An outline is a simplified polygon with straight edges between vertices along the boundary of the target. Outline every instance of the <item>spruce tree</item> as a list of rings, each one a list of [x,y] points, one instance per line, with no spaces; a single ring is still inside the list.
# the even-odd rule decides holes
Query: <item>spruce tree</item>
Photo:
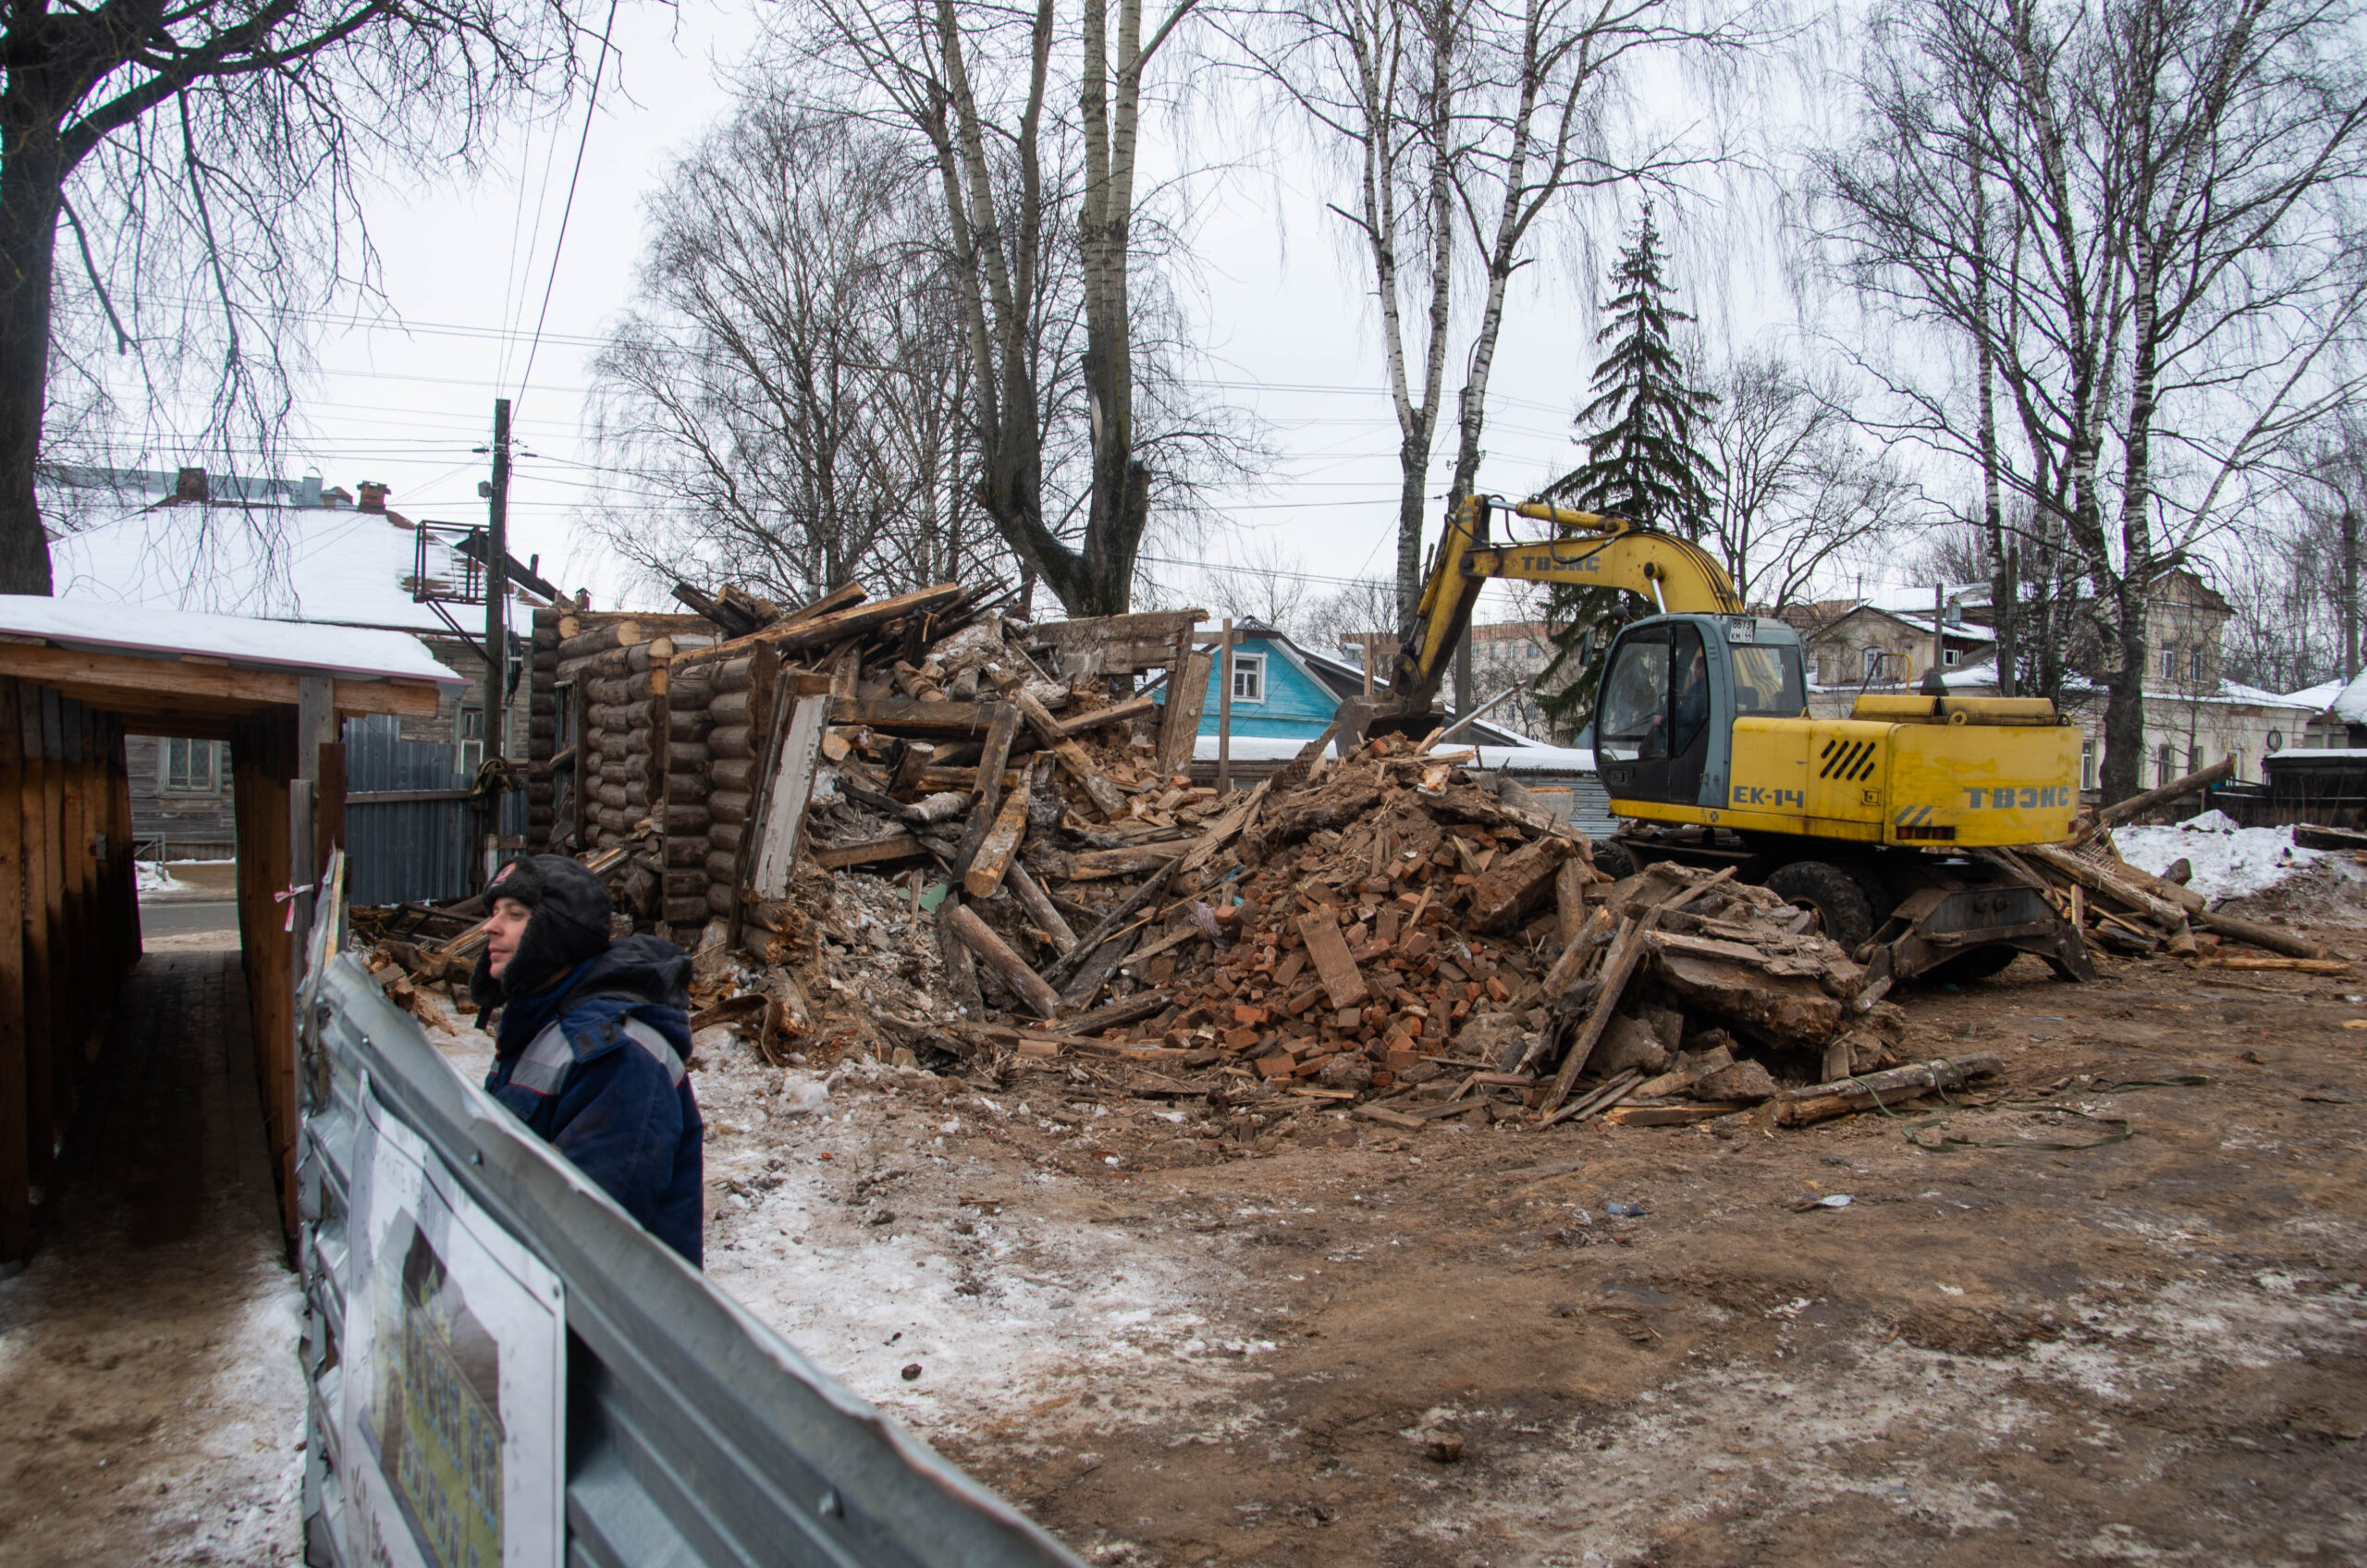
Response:
[[[1613,293],[1603,307],[1609,318],[1596,340],[1609,349],[1592,377],[1593,399],[1575,416],[1587,460],[1545,489],[1546,497],[1588,511],[1616,515],[1697,541],[1709,524],[1716,467],[1694,447],[1694,430],[1717,399],[1689,384],[1671,328],[1694,319],[1670,303],[1674,289],[1664,275],[1665,253],[1648,202],[1633,243],[1622,250],[1610,274]],[[1589,719],[1611,620],[1625,608],[1624,590],[1553,585],[1546,613],[1558,655],[1539,682],[1561,681],[1560,690],[1540,692],[1540,704],[1559,732],[1574,732]]]

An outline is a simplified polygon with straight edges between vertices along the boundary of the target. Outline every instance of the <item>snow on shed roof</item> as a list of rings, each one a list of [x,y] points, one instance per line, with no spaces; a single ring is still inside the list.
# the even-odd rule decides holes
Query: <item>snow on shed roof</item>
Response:
[[[399,679],[464,685],[463,679],[435,659],[416,639],[407,633],[151,607],[128,616],[120,604],[85,598],[0,594],[0,634],[43,639],[72,649],[135,656],[178,655],[225,659],[233,668],[316,670],[358,679]]]
[[[82,598],[232,616],[451,634],[431,606],[413,602],[410,583],[416,572],[418,533],[394,513],[342,508],[168,505],[141,510],[58,539],[50,547],[58,593]],[[457,581],[464,565],[443,539],[429,539],[430,575]],[[462,624],[470,624],[472,612],[461,607]]]

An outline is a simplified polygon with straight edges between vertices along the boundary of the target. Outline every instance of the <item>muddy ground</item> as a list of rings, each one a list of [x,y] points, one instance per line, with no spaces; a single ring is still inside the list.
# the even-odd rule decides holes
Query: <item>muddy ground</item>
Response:
[[[1206,1104],[1110,1098],[1059,1072],[984,1085],[883,1070],[840,1078],[820,1114],[797,1110],[776,1072],[717,1043],[698,1078],[711,1127],[709,1272],[822,1365],[889,1408],[1096,1562],[1145,1563],[1634,1564],[2177,1562],[2275,1564],[2367,1560],[2367,973],[2326,980],[2107,960],[2094,986],[2059,985],[2028,959],[1973,989],[1912,993],[1910,1057],[1999,1051],[2006,1076],[1956,1103],[1772,1133],[1737,1118],[1692,1128],[1441,1126],[1410,1137],[1312,1109],[1242,1145],[1219,1140]],[[2319,932],[2346,954],[2367,949],[2356,929]]]

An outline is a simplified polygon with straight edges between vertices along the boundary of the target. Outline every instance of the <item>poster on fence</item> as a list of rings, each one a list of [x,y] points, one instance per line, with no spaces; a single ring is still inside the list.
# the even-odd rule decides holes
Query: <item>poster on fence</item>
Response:
[[[344,1423],[337,1464],[346,1484],[354,1561],[392,1568],[556,1568],[562,1559],[564,1317],[560,1280],[473,1202],[441,1158],[365,1090],[352,1167],[343,1362]]]

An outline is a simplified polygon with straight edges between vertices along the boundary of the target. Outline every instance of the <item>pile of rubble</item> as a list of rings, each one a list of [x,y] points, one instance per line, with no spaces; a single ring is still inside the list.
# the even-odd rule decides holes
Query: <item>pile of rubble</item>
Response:
[[[1439,1122],[1686,1121],[1761,1108],[1775,1125],[1809,1121],[1992,1072],[1988,1057],[1901,1064],[1904,1016],[1803,911],[1765,888],[1663,861],[1616,882],[1595,868],[1586,838],[1430,738],[1375,737],[1333,756],[1337,725],[1252,790],[1221,795],[1188,771],[1210,658],[1192,639],[1197,611],[1032,626],[998,598],[950,585],[869,604],[858,587],[790,612],[747,594],[680,592],[708,629],[567,617],[538,628],[537,704],[558,717],[536,738],[545,773],[576,775],[545,815],[550,848],[580,850],[617,881],[626,911],[695,951],[697,1027],[729,1026],[775,1064],[823,1066],[853,1052],[996,1079],[1043,1069],[1128,1096],[1204,1100],[1214,1114],[1332,1109],[1407,1133]],[[2220,934],[2275,947],[2290,937],[2208,915],[2184,889],[2120,863],[2101,829],[2078,845],[1994,854],[2100,944],[2202,955]],[[437,1010],[426,988],[462,980],[481,937],[446,914],[434,945],[388,924],[377,947],[381,978],[415,1010]]]

